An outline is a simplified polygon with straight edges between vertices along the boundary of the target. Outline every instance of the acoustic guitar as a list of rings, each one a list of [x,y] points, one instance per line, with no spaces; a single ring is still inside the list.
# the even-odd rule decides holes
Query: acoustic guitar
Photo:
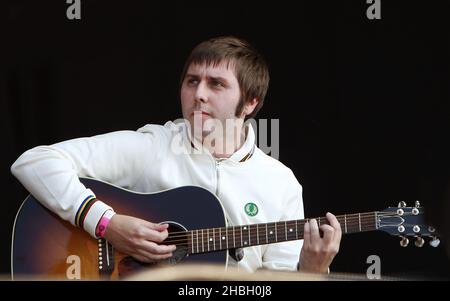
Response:
[[[173,264],[184,262],[191,264],[202,263],[227,265],[228,251],[254,246],[303,239],[304,224],[309,219],[283,221],[255,224],[228,226],[223,207],[217,197],[206,189],[195,186],[185,186],[156,193],[144,194],[129,191],[95,179],[81,178],[82,183],[96,193],[97,198],[112,206],[117,212],[150,221],[169,224],[169,235],[164,243],[177,245],[176,250],[171,258],[159,264]],[[156,266],[153,264],[143,264],[126,255],[114,250],[113,246],[103,239],[96,240],[83,230],[74,226],[58,217],[30,195],[25,199],[17,213],[13,228],[11,258],[11,270],[13,279],[80,279],[85,280],[108,279],[120,279],[138,271]],[[381,211],[339,215],[337,218],[341,225],[342,234],[379,230],[401,237],[401,245],[406,246],[409,241],[408,237],[414,237],[416,246],[421,247],[424,243],[424,237],[430,238],[433,246],[438,243],[435,229],[424,224],[424,210],[418,203],[413,207],[407,207],[402,201],[398,207],[389,207]],[[315,218],[319,224],[328,223],[325,217]]]

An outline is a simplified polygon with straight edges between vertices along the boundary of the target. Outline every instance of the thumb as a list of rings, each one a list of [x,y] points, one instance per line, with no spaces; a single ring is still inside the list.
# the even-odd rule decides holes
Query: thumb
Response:
[[[161,232],[167,230],[167,228],[170,226],[167,224],[160,224],[150,223],[150,228],[157,231]]]

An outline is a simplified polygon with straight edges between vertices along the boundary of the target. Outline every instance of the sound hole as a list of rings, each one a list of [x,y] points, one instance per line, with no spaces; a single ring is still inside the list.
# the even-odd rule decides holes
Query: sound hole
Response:
[[[170,236],[163,242],[168,245],[174,244],[176,245],[176,249],[173,253],[172,257],[162,262],[170,264],[175,264],[179,262],[188,255],[188,246],[187,229],[181,225],[173,222],[167,222],[169,225],[168,231]]]
[[[137,260],[130,256],[124,258],[120,261],[118,266],[119,274],[120,278],[126,277],[141,271],[155,267],[159,267],[163,265],[172,265],[177,263],[187,256],[188,250],[187,229],[181,225],[177,223],[173,222],[162,222],[169,224],[168,230],[169,234],[168,238],[162,243],[168,245],[175,244],[177,247],[173,253],[172,257],[165,260],[149,263],[144,263]]]

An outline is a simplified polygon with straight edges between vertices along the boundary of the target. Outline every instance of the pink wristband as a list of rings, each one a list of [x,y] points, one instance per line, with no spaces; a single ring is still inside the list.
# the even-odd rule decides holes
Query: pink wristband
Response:
[[[111,211],[113,210],[107,210],[103,215],[98,224],[96,228],[96,233],[95,233],[97,237],[103,238],[105,234],[106,230],[111,218],[114,214],[115,213]]]

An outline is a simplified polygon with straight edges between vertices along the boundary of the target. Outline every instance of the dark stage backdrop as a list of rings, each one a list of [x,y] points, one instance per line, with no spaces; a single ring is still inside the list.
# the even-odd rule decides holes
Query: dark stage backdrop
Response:
[[[416,199],[430,209],[429,218],[446,232],[449,226],[445,220],[447,204],[445,197],[450,170],[448,141],[449,91],[448,26],[444,7],[424,1],[381,1],[381,20],[370,20],[366,17],[367,1],[218,1],[81,1],[81,20],[68,20],[66,16],[67,1],[21,1],[1,3],[0,89],[2,136],[1,184],[2,188],[0,273],[9,273],[11,232],[15,214],[27,193],[9,172],[10,166],[22,152],[37,145],[50,144],[72,138],[94,135],[122,129],[136,129],[147,123],[161,123],[181,117],[178,90],[178,81],[183,64],[191,49],[200,41],[217,35],[233,35],[247,39],[265,56],[270,66],[271,80],[266,102],[258,117],[267,119],[278,118],[280,126],[279,160],[291,168],[304,188],[305,213],[308,217],[321,216],[328,211],[339,214],[377,210],[405,201],[411,206]],[[369,265],[366,260],[369,255],[380,256],[382,275],[405,277],[450,277],[450,266],[444,247],[400,248],[398,239],[380,232],[345,236],[331,270],[338,272],[364,273]]]

